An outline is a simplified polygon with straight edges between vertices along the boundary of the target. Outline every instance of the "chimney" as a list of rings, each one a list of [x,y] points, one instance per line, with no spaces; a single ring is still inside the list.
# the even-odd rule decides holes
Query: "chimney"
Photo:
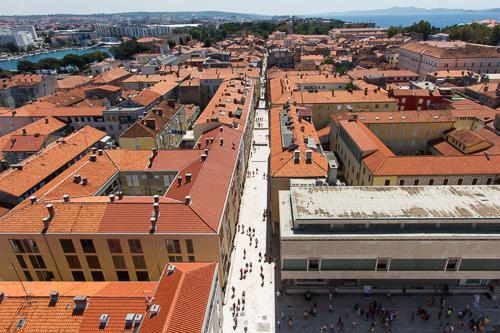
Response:
[[[368,88],[365,88],[364,91],[364,95],[367,96],[368,94]]]
[[[197,144],[197,148],[200,149],[201,149],[201,144],[199,141]]]
[[[150,233],[154,233],[156,229],[157,221],[154,217],[151,217],[150,220]]]
[[[186,181],[186,183],[189,183],[190,182],[192,178],[192,174],[190,173],[186,173],[185,177]]]
[[[114,194],[110,194],[109,197],[111,203],[115,202],[115,195]]]
[[[70,200],[70,196],[68,194],[64,194],[66,195],[63,195],[63,201],[65,202],[69,202]]]
[[[117,193],[118,199],[121,200],[123,199],[123,193],[124,192],[120,191],[118,192]]]
[[[91,150],[92,154],[94,154],[95,155],[97,151],[97,148],[96,147],[92,147]]]
[[[308,150],[310,149],[306,150],[306,162],[310,163],[312,160],[312,150]]]
[[[182,176],[178,176],[177,180],[178,186],[181,186],[182,182]]]
[[[214,142],[214,138],[212,136],[210,139],[210,143],[213,143]]]
[[[103,150],[101,149],[98,150],[98,155],[101,156],[103,155]]]
[[[155,203],[159,203],[159,195],[155,195],[153,196],[154,200]]]
[[[201,154],[201,161],[206,161],[207,157],[207,155],[205,154]]]
[[[48,215],[49,219],[52,219],[55,215],[55,209],[53,205],[54,204],[47,204],[46,207],[48,211]]]
[[[210,142],[210,139],[208,138],[206,138],[205,141],[206,146],[208,146]]]
[[[94,162],[96,162],[96,156],[95,154],[91,154],[90,156],[89,154],[89,161]]]
[[[22,135],[25,136],[27,135],[27,132],[25,128],[22,128]]]
[[[189,196],[185,196],[185,204],[187,205],[191,204],[191,197]]]
[[[158,152],[157,148],[152,148],[152,156],[155,157],[156,157]]]
[[[153,215],[156,221],[158,219],[159,215],[159,202],[155,202],[154,204],[153,202]]]
[[[294,161],[295,163],[299,163],[300,161],[300,150],[298,149],[297,148],[294,152]]]
[[[205,155],[207,155],[208,157],[209,149],[205,149],[204,151]]]
[[[79,174],[75,174],[77,175],[74,175],[74,183],[80,183],[81,179],[81,176]]]
[[[175,101],[176,100],[170,99],[168,100],[167,101],[168,105],[171,107],[175,107]]]
[[[87,177],[82,177],[81,185],[84,186],[86,186],[88,184],[88,180]]]
[[[220,130],[221,133],[224,132],[224,129],[221,125]]]
[[[45,124],[48,124],[49,123],[49,119],[47,118],[44,119]]]
[[[224,145],[224,141],[223,138],[220,138],[220,145],[223,146]]]
[[[31,196],[30,198],[30,202],[33,204],[35,204],[37,201],[37,197],[35,196]]]

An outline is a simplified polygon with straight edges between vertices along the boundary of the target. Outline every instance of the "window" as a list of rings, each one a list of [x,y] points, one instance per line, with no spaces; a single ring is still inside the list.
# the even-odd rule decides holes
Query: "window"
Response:
[[[38,269],[42,269],[46,268],[46,266],[42,256],[40,255],[30,255],[29,258],[33,268]]]
[[[443,185],[448,185],[448,181],[449,181],[446,177],[443,181]]]
[[[107,240],[109,251],[112,253],[122,253],[121,245],[119,239],[109,239]]]
[[[130,279],[128,271],[116,271],[117,277],[119,281],[130,281]]]
[[[419,179],[415,179],[414,181],[414,185],[416,186],[419,185]]]
[[[308,262],[308,271],[319,271],[319,260],[317,259],[309,259]]]
[[[429,183],[427,184],[431,185],[434,185],[434,179],[429,179]]]
[[[10,241],[9,239],[12,248],[15,253],[23,253],[27,252],[25,251],[21,240],[11,239]]]
[[[143,253],[141,242],[139,239],[130,239],[129,241],[128,239],[129,248],[131,253]]]
[[[478,178],[473,178],[472,183],[472,185],[476,185],[478,181]]]
[[[82,248],[85,253],[96,253],[96,252],[93,241],[90,239],[81,239],[80,241]]]
[[[123,256],[112,256],[112,259],[115,269],[127,269],[125,261]]]
[[[23,256],[22,255],[18,255],[16,256],[18,261],[21,268],[25,268],[26,270],[27,266],[26,262]]]
[[[491,185],[492,183],[492,179],[490,176],[488,179],[487,177],[486,185]]]
[[[169,256],[169,261],[172,262],[183,262],[183,260],[182,256]]]
[[[12,248],[15,253],[39,253],[39,250],[37,244],[35,240],[25,240],[27,239],[21,240],[12,239],[10,240],[11,246]]]
[[[145,260],[143,256],[132,256],[134,267],[136,269],[146,269],[146,265]]]
[[[98,256],[93,255],[90,255],[86,256],[87,263],[89,268],[92,269],[100,269],[101,267],[98,257]]]
[[[91,274],[93,281],[105,281],[104,275],[102,271],[91,271]]]
[[[405,185],[405,181],[406,180],[402,179],[400,180],[399,181],[399,186],[404,186]]]
[[[72,269],[80,269],[82,268],[78,257],[77,255],[68,255],[67,254],[66,259],[71,270]]]
[[[180,241],[178,240],[166,240],[167,250],[169,254],[180,254],[181,252],[180,245]]]
[[[385,179],[384,186],[389,186],[390,184],[390,180],[386,180]]]
[[[195,256],[188,256],[188,261],[191,262],[195,262]]]
[[[387,271],[388,269],[388,264],[389,260],[387,259],[378,259],[376,267],[377,272],[378,271]]]
[[[140,281],[149,281],[149,276],[147,271],[136,271],[137,280]]]
[[[54,278],[54,274],[50,271],[36,271],[37,276],[38,280],[43,281],[52,281]]]
[[[187,239],[186,242],[187,253],[192,254],[194,253],[194,249],[193,242],[191,239]]]
[[[60,239],[60,244],[64,253],[76,253],[76,251],[72,240],[70,239]]]
[[[458,185],[462,185],[463,181],[463,179],[461,178],[459,178],[457,184]]]
[[[24,274],[27,281],[33,281],[33,278],[30,272],[28,271],[23,271]]]
[[[85,275],[84,275],[83,271],[72,271],[73,280],[76,281],[86,281]]]
[[[456,271],[458,267],[458,259],[448,259],[448,261],[446,265],[446,271]]]

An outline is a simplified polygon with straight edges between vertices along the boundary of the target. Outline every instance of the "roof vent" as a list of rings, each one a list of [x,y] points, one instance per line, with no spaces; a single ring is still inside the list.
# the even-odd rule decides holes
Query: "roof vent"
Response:
[[[63,201],[65,202],[69,202],[70,200],[70,196],[68,194],[64,194],[66,195],[63,195]]]
[[[75,174],[77,175],[74,175],[74,180],[73,178],[74,183],[80,183],[81,179],[81,176],[79,174]]]
[[[109,197],[111,203],[115,202],[115,195],[114,194],[110,194]]]
[[[96,155],[95,154],[91,154],[89,157],[89,159],[91,162],[95,162],[96,160]]]
[[[154,202],[157,203],[159,202],[159,195],[154,195],[153,198],[154,198]]]
[[[30,198],[30,202],[33,204],[37,202],[37,197],[35,196],[31,196]]]
[[[185,204],[189,205],[190,203],[191,205],[191,197],[189,196],[185,196]]]
[[[190,173],[186,173],[185,177],[186,181],[186,183],[189,183],[192,179],[192,174]]]
[[[50,297],[49,306],[53,306],[57,303],[59,294],[57,290],[55,290],[50,293]]]
[[[171,275],[175,272],[175,268],[177,267],[173,266],[175,265],[169,264],[167,268],[167,276]]]
[[[98,151],[98,155],[101,156],[103,155],[103,149],[99,149]]]
[[[99,329],[104,329],[106,326],[109,320],[109,314],[101,314],[100,318],[99,319]]]
[[[150,310],[150,317],[152,317],[158,315],[158,314],[160,310],[160,305],[156,304],[153,304]]]
[[[84,186],[86,186],[88,184],[88,180],[87,177],[82,177],[81,185]]]

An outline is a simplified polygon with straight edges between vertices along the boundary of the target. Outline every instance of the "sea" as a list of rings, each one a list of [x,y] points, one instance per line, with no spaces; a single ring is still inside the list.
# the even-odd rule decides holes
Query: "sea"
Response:
[[[462,23],[469,23],[473,21],[479,21],[487,19],[494,19],[500,22],[500,12],[476,12],[468,14],[436,14],[424,16],[420,15],[373,15],[367,16],[359,15],[338,15],[333,18],[351,22],[374,22],[378,27],[403,26],[408,26],[421,20],[427,20],[434,26],[440,28]]]
[[[21,60],[27,60],[33,62],[37,62],[43,59],[48,58],[52,58],[61,59],[65,56],[69,54],[73,54],[80,55],[91,53],[98,51],[109,53],[109,48],[103,47],[95,47],[97,48],[81,49],[68,49],[40,54],[29,56],[24,57],[20,59],[12,60],[6,60],[0,61],[0,69],[13,71],[17,70],[17,63]]]

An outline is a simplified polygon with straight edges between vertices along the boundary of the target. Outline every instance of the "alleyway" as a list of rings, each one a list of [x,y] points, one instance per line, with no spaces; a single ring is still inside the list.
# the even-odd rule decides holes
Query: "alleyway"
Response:
[[[270,226],[267,218],[264,218],[264,212],[268,204],[268,183],[267,176],[270,150],[269,144],[268,112],[265,108],[265,103],[261,99],[259,108],[256,112],[253,136],[254,145],[250,159],[245,187],[240,210],[239,224],[234,241],[235,248],[232,255],[232,263],[225,296],[223,332],[274,332],[275,305],[274,298],[274,263],[270,262],[266,257],[272,253],[267,253],[270,241]],[[244,302],[242,295],[245,291]],[[261,97],[265,96],[263,91]],[[237,307],[235,312],[233,306]],[[250,227],[252,231],[248,233]]]

